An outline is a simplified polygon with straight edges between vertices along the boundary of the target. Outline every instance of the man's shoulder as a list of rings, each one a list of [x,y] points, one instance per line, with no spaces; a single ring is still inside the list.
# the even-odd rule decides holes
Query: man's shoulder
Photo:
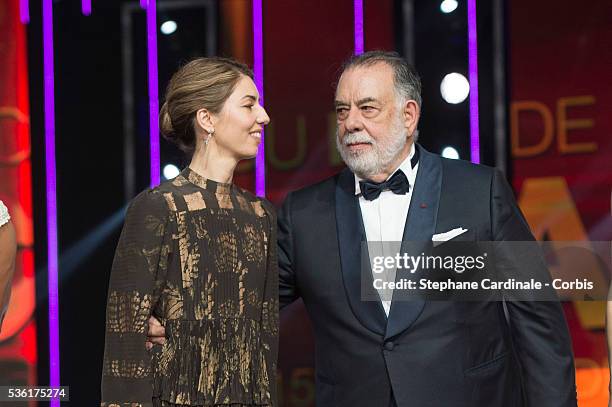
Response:
[[[498,169],[486,165],[473,163],[465,160],[451,159],[440,157],[445,182],[448,183],[467,184],[473,186],[477,185],[484,186],[489,186]]]
[[[445,172],[455,173],[459,173],[463,176],[467,174],[475,176],[489,177],[493,176],[496,169],[492,167],[486,165],[480,164],[476,164],[469,161],[457,159],[451,159],[440,157],[441,162]]]
[[[289,193],[292,199],[301,200],[307,200],[319,198],[328,195],[333,195],[340,175],[344,170],[343,171],[317,182],[292,191]]]

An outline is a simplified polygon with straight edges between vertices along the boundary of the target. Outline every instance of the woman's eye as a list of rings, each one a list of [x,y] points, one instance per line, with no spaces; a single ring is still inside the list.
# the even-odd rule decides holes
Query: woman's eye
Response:
[[[244,107],[252,110],[254,106],[255,105],[245,105],[247,106],[242,106]]]

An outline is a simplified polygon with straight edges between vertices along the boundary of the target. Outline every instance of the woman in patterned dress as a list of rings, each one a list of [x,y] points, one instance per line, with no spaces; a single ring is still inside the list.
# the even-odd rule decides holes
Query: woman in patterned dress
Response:
[[[252,72],[244,65],[226,58],[199,58],[180,68],[170,80],[160,115],[160,128],[164,137],[192,155],[191,164],[175,178],[138,195],[129,206],[112,268],[107,304],[105,352],[102,383],[102,406],[276,406],[276,367],[278,340],[278,282],[276,252],[276,218],[272,204],[232,184],[233,173],[239,161],[256,156],[263,126],[270,121],[259,101],[259,95],[252,79]],[[166,328],[165,344],[145,348],[147,321],[152,315]]]

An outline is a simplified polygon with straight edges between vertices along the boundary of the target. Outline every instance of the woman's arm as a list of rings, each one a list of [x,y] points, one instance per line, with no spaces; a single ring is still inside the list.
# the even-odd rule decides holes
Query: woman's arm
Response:
[[[106,338],[101,388],[102,398],[101,406],[135,406],[148,407],[152,405],[153,378],[151,368],[152,353],[145,348],[147,324],[165,283],[172,233],[169,229],[169,210],[161,193],[154,191],[145,191],[135,198],[128,209],[123,229],[114,258],[109,285],[106,318]]]
[[[263,336],[262,340],[267,358],[267,378],[269,385],[271,406],[275,407],[278,406],[278,395],[276,374],[278,362],[279,328],[279,283],[278,266],[277,243],[277,218],[275,210],[272,204],[267,201],[262,201],[269,221],[267,255],[266,280],[263,294],[262,315],[262,328]]]
[[[9,219],[8,214],[5,214],[6,223],[0,222],[0,330],[7,309],[10,297],[12,280],[15,268],[16,247],[17,249],[15,229]]]

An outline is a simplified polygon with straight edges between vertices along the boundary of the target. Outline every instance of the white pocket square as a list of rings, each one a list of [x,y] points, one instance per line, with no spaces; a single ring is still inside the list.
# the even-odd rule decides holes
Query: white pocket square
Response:
[[[465,229],[461,227],[450,230],[450,231],[438,234],[434,234],[432,237],[433,246],[435,247],[462,234],[468,231],[468,229]]]

